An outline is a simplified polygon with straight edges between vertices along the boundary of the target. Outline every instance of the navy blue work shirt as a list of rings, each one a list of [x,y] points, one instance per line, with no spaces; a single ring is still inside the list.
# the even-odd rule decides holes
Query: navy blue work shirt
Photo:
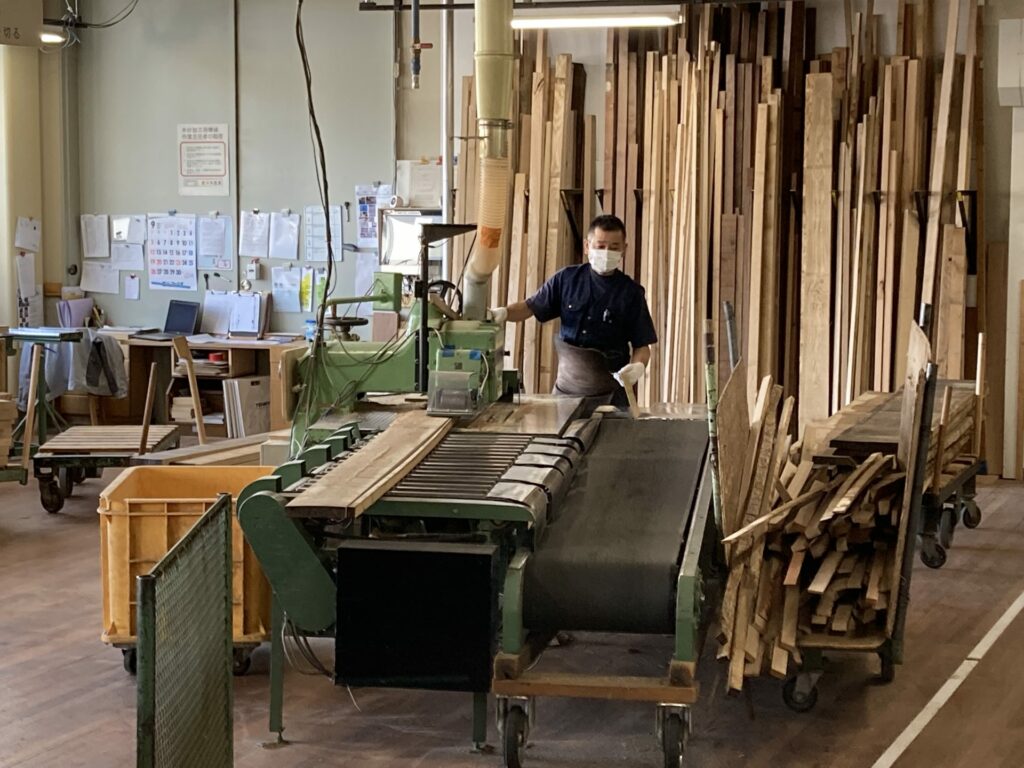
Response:
[[[588,263],[564,268],[548,279],[526,303],[538,321],[545,322],[557,318],[561,319],[560,339],[577,347],[599,350],[606,356],[610,372],[617,371],[630,362],[630,347],[637,348],[657,343],[657,336],[646,300],[644,288],[618,269],[610,275],[598,275]]]

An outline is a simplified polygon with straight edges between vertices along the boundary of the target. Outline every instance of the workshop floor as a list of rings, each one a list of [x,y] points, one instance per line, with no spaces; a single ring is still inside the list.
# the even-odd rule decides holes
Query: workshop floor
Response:
[[[923,708],[1024,589],[1024,486],[986,483],[978,496],[985,518],[978,531],[962,531],[943,571],[916,567],[907,634],[907,659],[891,686],[875,684],[876,659],[834,656],[821,683],[819,704],[812,714],[796,715],[783,706],[777,681],[755,680],[746,697],[725,697],[721,667],[708,657],[701,666],[702,698],[696,709],[690,765],[714,768],[729,766],[869,768]],[[101,604],[96,496],[104,481],[89,481],[58,515],[47,515],[39,506],[36,486],[5,485],[0,492],[0,767],[130,766],[134,763],[135,687],[122,668],[120,654],[99,642]],[[476,768],[501,765],[500,756],[469,753],[470,701],[467,695],[371,690],[353,691],[358,711],[347,693],[321,678],[289,673],[286,691],[286,734],[292,744],[278,750],[264,750],[267,693],[266,654],[258,651],[251,675],[236,681],[236,764],[249,768],[335,765]],[[1018,768],[1024,764],[1024,667],[1018,657],[1024,642],[1024,617],[1021,613],[895,765],[899,768]],[[662,763],[653,735],[653,708],[614,702],[540,701],[527,764],[541,768],[620,766],[652,768]],[[553,667],[660,674],[669,648],[664,639],[617,637],[550,651],[541,663]]]

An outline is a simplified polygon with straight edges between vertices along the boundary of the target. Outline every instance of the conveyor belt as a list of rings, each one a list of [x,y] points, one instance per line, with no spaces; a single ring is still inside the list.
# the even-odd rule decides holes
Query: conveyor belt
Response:
[[[699,488],[708,442],[707,423],[695,420],[605,419],[565,498],[556,521],[550,525],[527,566],[524,599],[524,624],[533,629],[653,633],[673,632],[675,584],[684,535]]]

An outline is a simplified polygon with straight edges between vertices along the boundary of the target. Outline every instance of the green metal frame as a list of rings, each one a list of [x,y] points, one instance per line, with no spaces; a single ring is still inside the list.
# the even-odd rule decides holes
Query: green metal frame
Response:
[[[137,578],[137,767],[142,768],[174,768],[185,765],[207,768],[233,765],[233,743],[232,528],[230,495],[221,494],[216,502],[147,574]],[[216,594],[205,580],[212,575],[223,585],[221,609],[212,614],[199,611],[199,624],[189,594],[198,586],[209,601]],[[184,654],[194,661],[191,673],[179,669]],[[219,569],[211,570],[211,559],[219,562]],[[201,691],[190,687],[190,683],[200,686]],[[216,707],[218,700],[223,703],[223,710]]]
[[[287,516],[286,510],[287,498],[267,491],[260,491],[249,495],[238,508],[239,524],[258,559],[273,590],[275,598],[292,621],[303,630],[315,633],[325,631],[334,625],[336,609],[336,586],[329,570],[321,560],[315,544],[303,527]]]
[[[696,662],[699,655],[700,645],[700,630],[703,596],[701,557],[708,557],[706,536],[709,522],[708,517],[712,512],[711,463],[706,460],[702,475],[702,479],[691,518],[682,560],[677,580],[674,661],[687,662]]]
[[[523,597],[525,569],[530,556],[530,551],[520,551],[514,555],[506,571],[503,593],[501,652],[512,654],[519,654],[526,639],[523,623]]]

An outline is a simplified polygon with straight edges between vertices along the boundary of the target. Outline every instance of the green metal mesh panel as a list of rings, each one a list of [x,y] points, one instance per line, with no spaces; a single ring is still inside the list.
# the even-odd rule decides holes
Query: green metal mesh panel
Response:
[[[219,768],[232,765],[233,745],[232,709],[231,516],[230,498],[224,495],[147,576],[139,577],[138,624],[138,765],[147,768]]]

